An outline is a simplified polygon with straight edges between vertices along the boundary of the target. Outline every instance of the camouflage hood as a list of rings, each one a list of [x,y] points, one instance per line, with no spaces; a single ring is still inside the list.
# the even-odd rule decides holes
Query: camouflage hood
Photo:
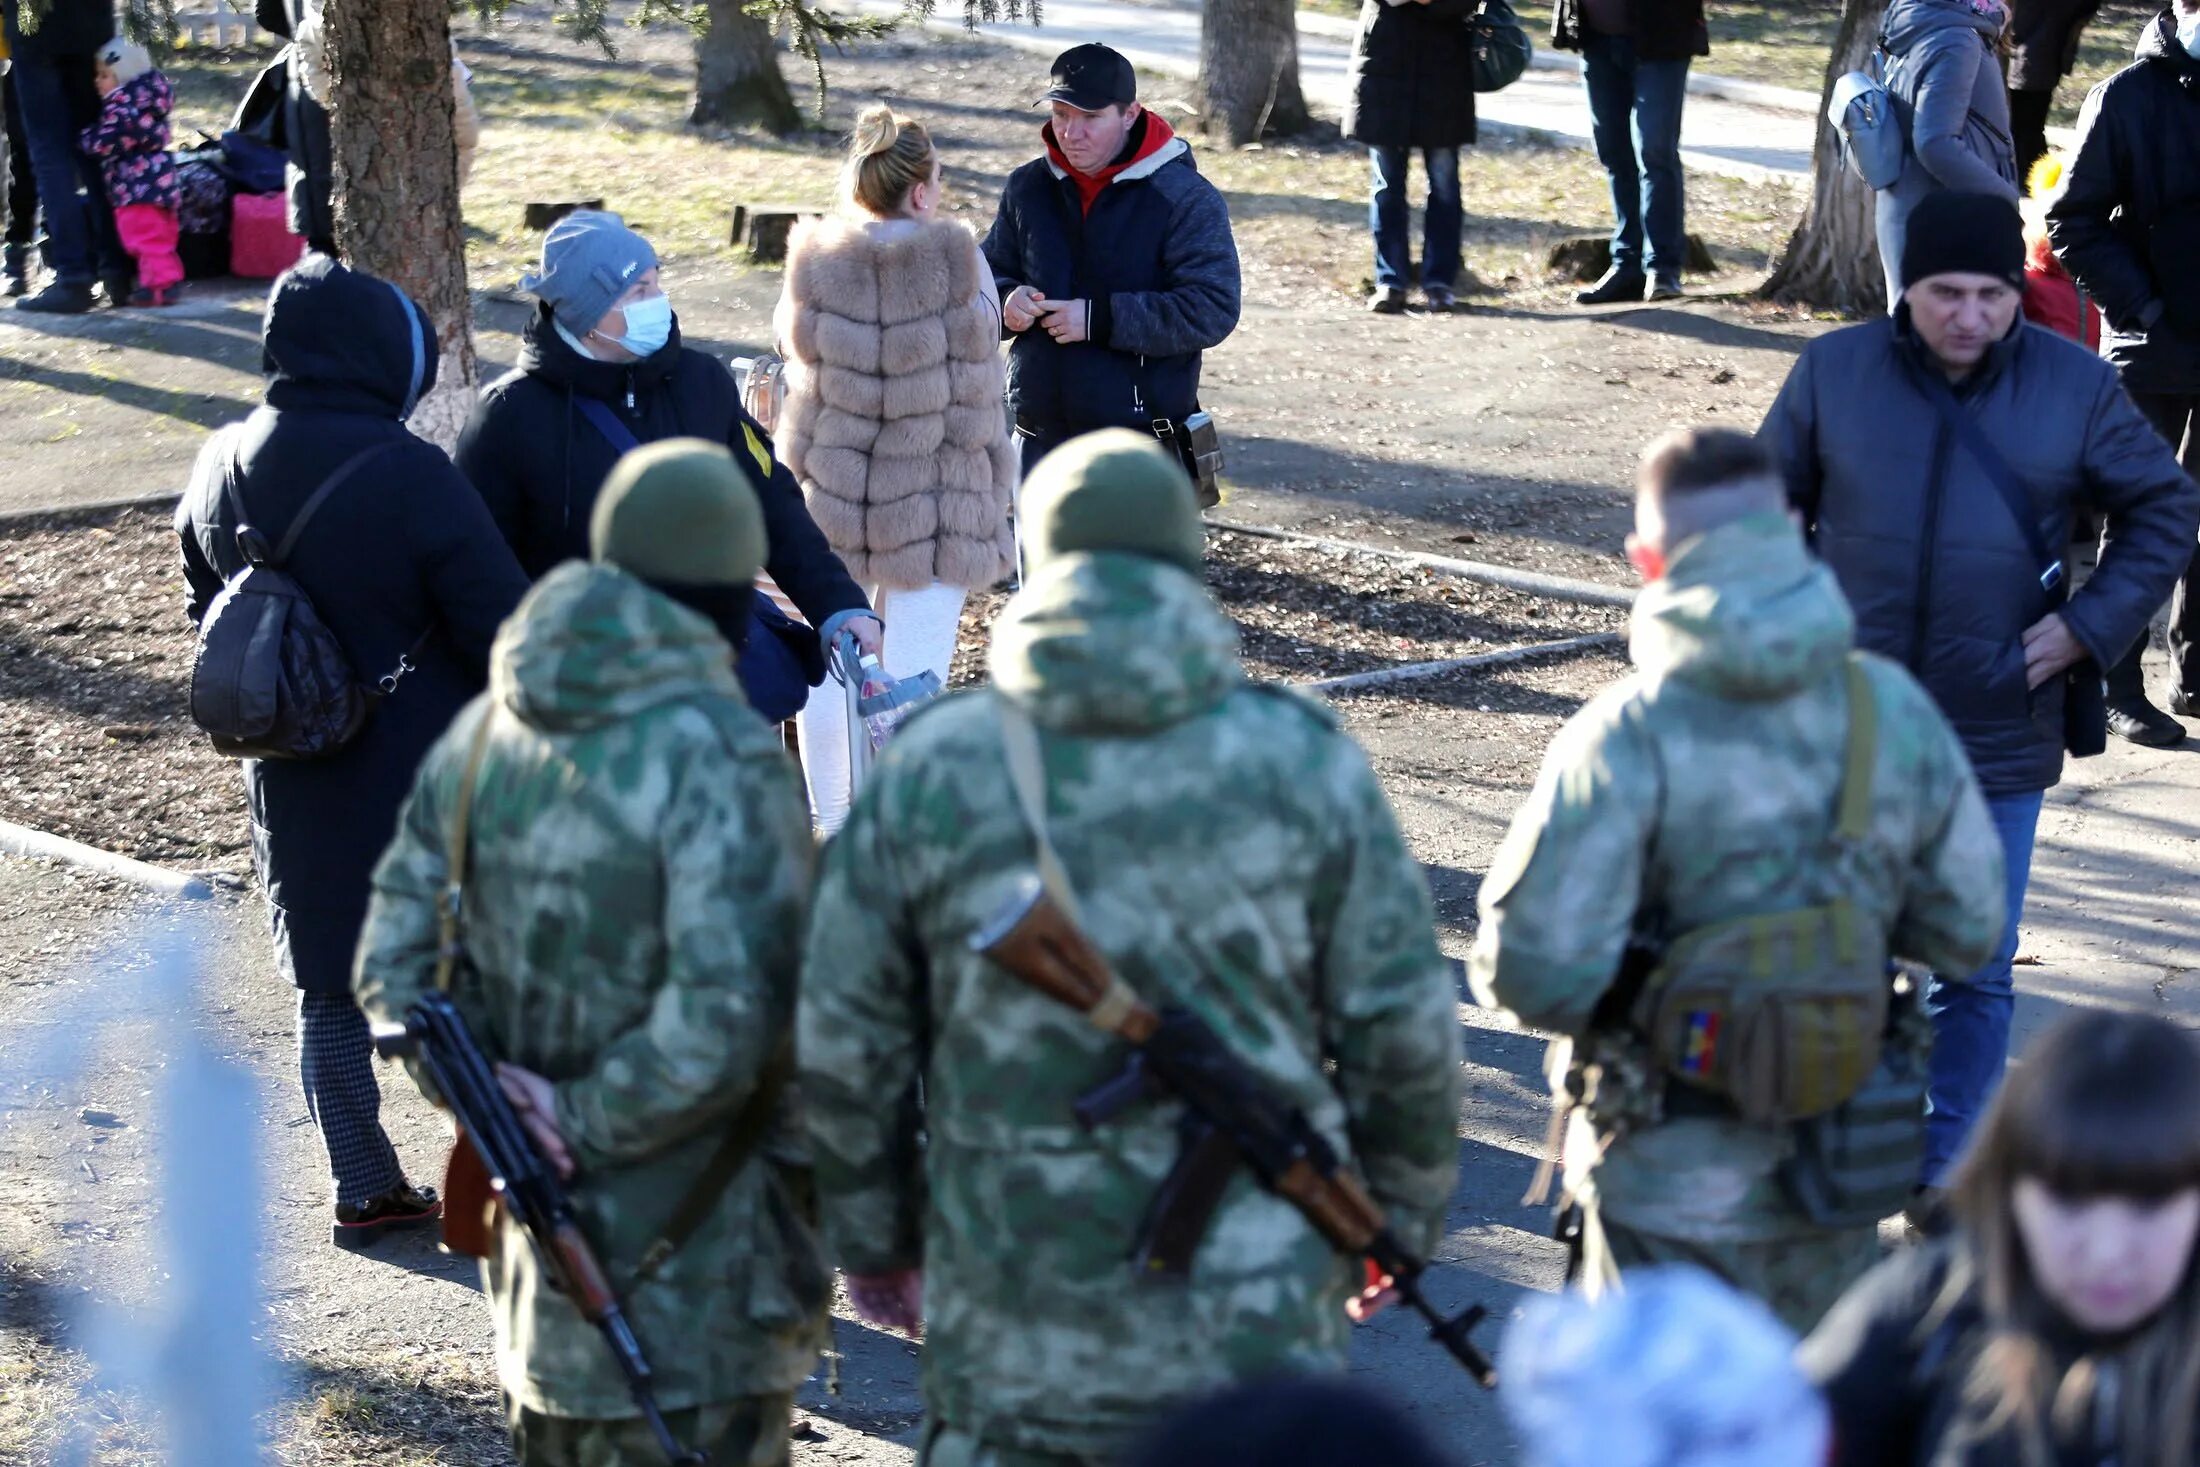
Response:
[[[710,622],[617,568],[574,561],[557,567],[534,587],[499,633],[491,657],[491,695],[530,726],[546,730],[586,729],[628,719],[654,706],[708,695],[741,698],[730,647]]]
[[[988,669],[995,685],[1045,727],[1080,734],[1141,733],[1163,728],[1212,709],[1245,678],[1238,657],[1238,634],[1198,580],[1179,567],[1139,555],[1096,553],[1066,555],[1040,568],[1006,607],[992,634]]]
[[[1684,543],[1662,579],[1646,587],[1636,601],[1631,620],[1631,659],[1645,674],[1674,676],[1719,697],[1743,702],[1782,699],[1825,678],[1854,645],[1854,618],[1831,573],[1810,555],[1793,523],[1783,514],[1765,513],[1731,523]]]

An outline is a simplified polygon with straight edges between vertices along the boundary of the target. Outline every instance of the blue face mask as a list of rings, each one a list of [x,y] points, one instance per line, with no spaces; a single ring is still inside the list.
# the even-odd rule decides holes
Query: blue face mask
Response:
[[[669,340],[673,323],[673,313],[668,297],[662,294],[630,303],[623,308],[627,335],[609,338],[637,357],[648,357],[664,347]]]

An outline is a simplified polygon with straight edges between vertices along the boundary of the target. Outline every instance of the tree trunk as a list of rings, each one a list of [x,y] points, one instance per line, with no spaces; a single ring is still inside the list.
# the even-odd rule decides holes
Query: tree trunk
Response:
[[[1886,309],[1885,284],[1875,230],[1875,195],[1842,160],[1838,136],[1824,114],[1834,83],[1848,71],[1863,69],[1876,41],[1887,0],[1846,0],[1844,18],[1832,53],[1822,92],[1813,165],[1813,198],[1762,293],[1776,300],[1866,316]]]
[[[697,86],[691,117],[693,123],[723,126],[755,125],[781,137],[800,130],[803,121],[779,66],[773,31],[764,21],[747,13],[742,0],[708,0],[706,25],[696,40]]]
[[[448,0],[333,0],[324,12],[328,64],[336,242],[346,263],[398,285],[426,310],[436,329],[439,352],[437,388],[416,408],[411,424],[420,435],[446,448],[453,446],[475,399],[476,372],[457,167]]]
[[[1303,129],[1310,121],[1299,78],[1294,0],[1206,0],[1202,14],[1200,89],[1206,134],[1234,148],[1254,141],[1265,132],[1290,133]]]

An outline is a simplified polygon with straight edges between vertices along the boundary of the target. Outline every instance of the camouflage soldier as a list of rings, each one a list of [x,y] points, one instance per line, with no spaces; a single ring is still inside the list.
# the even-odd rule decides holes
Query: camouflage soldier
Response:
[[[1185,1004],[1347,1153],[1414,1247],[1433,1242],[1456,1174],[1457,1022],[1455,988],[1435,945],[1428,893],[1364,756],[1323,709],[1241,671],[1234,629],[1202,588],[1203,535],[1185,476],[1145,437],[1116,429],[1052,453],[1024,491],[1031,576],[993,631],[990,691],[941,699],[890,744],[827,856],[804,974],[798,1028],[802,1086],[829,1236],[858,1308],[879,1324],[925,1323],[926,1464],[1013,1467],[1110,1461],[1155,1408],[1237,1378],[1288,1369],[1341,1369],[1358,1267],[1333,1252],[1291,1206],[1234,1176],[1182,1282],[1143,1282],[1128,1259],[1143,1216],[1177,1156],[1181,1106],[1155,1101],[1081,1130],[1071,1105],[1124,1061],[1120,1042],[972,953],[967,943],[1035,864],[1035,837],[1020,808],[1003,746],[1003,716],[1026,715],[1039,740],[1037,800],[1090,934],[1130,983],[1154,1001]]]
[[[2003,917],[2001,850],[1963,751],[1931,701],[1895,663],[1852,651],[1854,619],[1829,573],[1808,555],[1769,458],[1746,436],[1709,431],[1667,435],[1644,457],[1629,554],[1649,582],[1632,614],[1633,675],[1592,702],[1559,734],[1480,891],[1481,925],[1469,972],[1476,998],[1575,1041],[1552,1056],[1562,1101],[1577,1101],[1563,1145],[1568,1194],[1584,1207],[1580,1262],[1592,1292],[1639,1263],[1694,1261],[1764,1299],[1802,1331],[1876,1258],[1875,1221],[1903,1205],[1922,1146],[1923,1081],[1919,1021],[1886,974],[1890,955],[1968,973],[1993,951]]]
[[[469,963],[452,992],[545,1157],[566,1174],[577,1211],[656,1370],[655,1388],[676,1436],[723,1467],[787,1462],[792,1390],[811,1372],[823,1339],[830,1279],[812,1229],[809,1172],[789,1103],[768,1088],[791,1029],[799,949],[812,877],[812,845],[800,779],[772,731],[746,705],[721,631],[764,561],[764,529],[754,494],[723,446],[671,439],[628,454],[609,479],[591,518],[592,563],[567,562],[539,582],[498,636],[489,686],[430,753],[376,882],[356,980],[361,1003],[375,1020],[396,1019],[433,980],[448,828],[476,736],[488,722],[471,808],[465,926]],[[657,1458],[610,1353],[573,1305],[547,1285],[527,1238],[505,1219],[483,1268],[516,1450],[523,1464],[628,1464]],[[721,1177],[715,1202],[668,1260],[643,1270],[640,1257],[707,1173]],[[781,1109],[756,1156],[724,1176],[712,1153],[751,1101]]]

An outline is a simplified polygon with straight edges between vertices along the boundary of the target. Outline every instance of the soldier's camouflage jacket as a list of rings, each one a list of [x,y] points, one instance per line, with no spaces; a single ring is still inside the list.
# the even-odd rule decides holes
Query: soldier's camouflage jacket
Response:
[[[578,1162],[569,1191],[657,1373],[656,1391],[667,1410],[793,1388],[812,1370],[822,1339],[829,1278],[810,1224],[806,1154],[788,1103],[766,1155],[740,1171],[709,1218],[649,1283],[634,1285],[634,1269],[746,1100],[771,1050],[790,1032],[813,849],[799,778],[773,733],[744,703],[724,641],[710,623],[615,569],[572,562],[546,576],[506,624],[493,650],[491,684],[430,753],[378,872],[357,970],[357,994],[371,1018],[395,1019],[433,980],[448,823],[477,722],[493,722],[474,802],[464,935],[472,965],[452,995],[485,1048],[554,1082],[558,1123]],[[523,1234],[506,1218],[483,1275],[494,1309],[500,1381],[524,1405],[551,1415],[614,1419],[635,1414],[619,1372],[596,1332],[546,1280]]]
[[[1149,1001],[1187,1003],[1351,1156],[1415,1245],[1431,1243],[1456,1174],[1457,991],[1435,944],[1427,889],[1363,754],[1321,708],[1243,677],[1233,629],[1192,575],[1152,559],[1097,553],[1050,563],[1012,602],[993,634],[991,691],[942,699],[889,745],[825,859],[798,1015],[802,1084],[832,1249],[850,1273],[926,1267],[925,1396],[935,1420],[1002,1446],[1100,1456],[1160,1402],[1258,1371],[1342,1365],[1347,1294],[1360,1276],[1287,1204],[1236,1178],[1183,1286],[1141,1284],[1127,1260],[1142,1215],[1177,1154],[1179,1106],[1147,1103],[1089,1134],[1072,1119],[1071,1102],[1120,1067],[1126,1046],[969,951],[967,943],[1033,864],[1033,846],[1006,771],[995,697],[1012,697],[1041,729],[1050,828],[1093,939]]]
[[[1853,618],[1830,573],[1813,560],[1786,516],[1769,513],[1729,524],[1680,546],[1664,578],[1644,589],[1632,614],[1631,655],[1637,671],[1589,703],[1557,737],[1480,890],[1481,923],[1469,973],[1476,999],[1560,1035],[1586,1036],[1594,1007],[1613,982],[1638,911],[1663,913],[1668,936],[1728,918],[1816,905],[1846,894],[1890,936],[1896,955],[1966,976],[1990,959],[2004,927],[2003,851],[1963,752],[1941,714],[1907,672],[1886,659],[1866,657],[1879,723],[1870,835],[1848,864],[1827,859],[1850,725],[1843,663],[1853,644]],[[1793,1144],[1791,1131],[1711,1118],[1679,1119],[1619,1136],[1584,1185],[1599,1146],[1644,1099],[1623,1082],[1600,1114],[1578,1115],[1566,1148],[1567,1183],[1616,1222],[1666,1237],[1735,1242],[1774,1238],[1806,1228],[1772,1175]],[[1647,1084],[1647,1059],[1631,1079]]]

